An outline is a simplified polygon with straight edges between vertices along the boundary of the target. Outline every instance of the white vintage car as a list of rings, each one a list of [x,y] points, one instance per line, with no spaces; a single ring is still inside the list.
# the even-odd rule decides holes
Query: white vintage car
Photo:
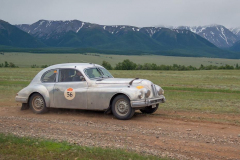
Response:
[[[85,63],[67,63],[65,64],[59,64],[50,66],[40,71],[34,78],[28,86],[17,93],[16,101],[22,103],[22,109],[28,109],[29,107],[36,113],[44,113],[50,108],[68,108],[73,109],[96,110],[100,110],[108,112],[112,112],[115,117],[122,120],[130,119],[134,114],[136,110],[140,109],[141,112],[150,114],[156,111],[160,103],[165,102],[164,91],[160,86],[154,84],[149,80],[134,78],[135,79],[119,78],[115,78],[103,67],[97,64]]]

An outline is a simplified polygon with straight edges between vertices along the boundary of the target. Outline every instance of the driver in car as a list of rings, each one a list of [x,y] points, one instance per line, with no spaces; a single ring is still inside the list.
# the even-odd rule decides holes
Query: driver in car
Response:
[[[82,74],[80,73],[82,72],[76,71],[76,73],[72,80],[73,81],[83,81],[84,79]]]

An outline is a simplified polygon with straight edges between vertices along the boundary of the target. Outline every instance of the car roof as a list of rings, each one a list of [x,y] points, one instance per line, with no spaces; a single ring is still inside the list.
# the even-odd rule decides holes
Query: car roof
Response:
[[[58,64],[47,67],[46,69],[62,68],[78,68],[80,69],[92,67],[101,67],[100,65],[91,63],[64,63],[62,64]]]
[[[45,72],[53,69],[64,68],[75,68],[81,70],[79,71],[83,71],[86,68],[99,67],[103,67],[97,64],[89,63],[62,63],[64,64],[59,64],[53,65],[43,69],[44,70],[42,70],[35,76],[31,82],[32,83],[36,83],[41,82],[41,77]]]

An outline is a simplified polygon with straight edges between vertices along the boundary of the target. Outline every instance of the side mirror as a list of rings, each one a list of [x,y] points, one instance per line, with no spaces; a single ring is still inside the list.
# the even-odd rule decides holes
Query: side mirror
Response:
[[[85,78],[82,76],[80,76],[80,80],[83,81],[85,81]]]

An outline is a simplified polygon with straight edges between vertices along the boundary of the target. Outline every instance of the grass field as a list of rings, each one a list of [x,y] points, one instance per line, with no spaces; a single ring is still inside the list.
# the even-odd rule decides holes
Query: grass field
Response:
[[[203,70],[199,71],[120,71],[112,70],[111,73],[115,76],[113,77],[123,78],[127,77],[131,78],[140,77],[138,78],[148,79],[157,84],[161,86],[165,91],[165,95],[167,99],[166,103],[161,105],[161,110],[175,110],[218,113],[223,113],[240,114],[240,72],[237,70],[211,70],[207,71]],[[0,68],[0,106],[5,105],[16,105],[14,98],[17,92],[21,89],[29,84],[32,79],[41,69],[39,68]]]
[[[229,65],[233,66],[238,63],[240,66],[240,60],[234,59],[207,58],[187,57],[162,56],[150,55],[137,56],[115,55],[93,54],[86,54],[88,55],[82,54],[42,54],[20,53],[5,53],[4,55],[0,55],[0,63],[4,63],[4,61],[11,62],[20,67],[29,67],[32,65],[36,64],[37,66],[46,65],[50,65],[60,63],[67,63],[72,62],[70,63],[76,62],[80,63],[87,62],[91,63],[102,64],[102,61],[108,61],[111,65],[115,66],[118,62],[122,62],[124,59],[128,59],[138,64],[150,63],[154,63],[158,65],[164,64],[165,65],[171,65],[175,64],[188,66],[191,65],[197,67],[199,67],[201,64],[206,65],[213,65],[220,66],[228,64]]]
[[[144,159],[151,160],[165,160],[162,158],[151,156],[145,156],[137,154],[132,152],[128,152],[120,149],[106,149],[95,147],[84,147],[76,145],[69,144],[65,142],[60,142],[62,143],[56,142],[43,140],[28,138],[24,137],[24,138],[17,137],[9,135],[0,134],[0,159],[10,160],[15,159],[27,159],[50,160],[54,159],[69,160],[88,160],[92,159],[99,160],[105,160],[109,159],[118,160],[127,160],[131,159],[146,160]]]

